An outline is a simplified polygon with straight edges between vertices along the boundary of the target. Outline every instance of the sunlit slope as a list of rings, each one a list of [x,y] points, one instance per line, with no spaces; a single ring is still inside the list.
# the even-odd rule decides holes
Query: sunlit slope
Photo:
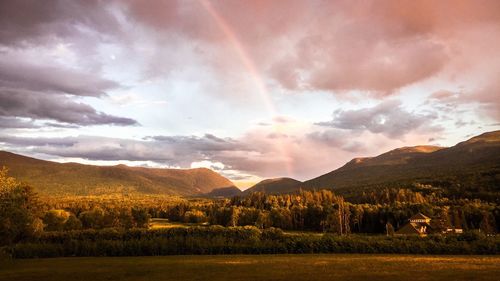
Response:
[[[97,166],[72,163],[59,163],[40,160],[3,151],[0,151],[0,166],[8,166],[11,175],[32,186],[39,192],[45,194],[74,194],[79,195],[121,193],[134,193],[180,195],[192,195],[210,192],[215,189],[234,186],[230,180],[209,169],[202,168],[192,169],[157,169],[137,167],[129,167],[124,165],[112,166]]]
[[[494,131],[477,136],[448,148],[426,146],[408,147],[396,149],[372,158],[355,158],[340,168],[331,172],[305,182],[302,188],[339,188],[358,187],[383,185],[392,186],[402,185],[413,182],[431,182],[446,183],[453,182],[458,184],[464,180],[463,184],[483,184],[493,185],[500,182],[500,131]]]

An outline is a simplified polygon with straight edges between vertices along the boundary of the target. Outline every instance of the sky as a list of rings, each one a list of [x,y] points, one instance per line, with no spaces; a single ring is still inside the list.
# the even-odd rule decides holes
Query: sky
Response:
[[[47,160],[102,165],[126,165],[173,168],[210,167],[244,188],[264,178],[285,177],[307,180],[336,169],[355,157],[374,156],[398,147],[421,145],[450,146],[478,134],[500,128],[500,1],[492,0],[410,1],[337,1],[293,0],[217,1],[201,0],[111,1],[2,0],[0,4],[0,149]]]

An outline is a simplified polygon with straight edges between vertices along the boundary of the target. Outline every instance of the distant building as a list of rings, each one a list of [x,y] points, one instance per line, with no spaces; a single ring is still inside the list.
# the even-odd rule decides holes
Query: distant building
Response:
[[[442,232],[445,234],[461,234],[463,233],[463,229],[459,228],[448,228],[444,231]]]
[[[426,236],[430,230],[431,226],[430,227],[431,218],[430,218],[426,216],[421,213],[419,213],[409,218],[409,223],[400,228],[395,234],[398,235],[413,235]]]
[[[408,223],[395,232],[395,235],[414,235],[425,236],[433,230],[431,224],[432,219],[426,216],[421,213],[418,213],[410,218]],[[442,230],[441,234],[447,235],[448,234],[462,234],[464,229],[458,228],[451,228],[449,227],[443,230]],[[434,233],[439,233],[435,227]]]

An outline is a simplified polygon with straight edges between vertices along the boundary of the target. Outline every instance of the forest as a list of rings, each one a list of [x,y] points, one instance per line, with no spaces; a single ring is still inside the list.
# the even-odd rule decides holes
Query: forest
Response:
[[[56,197],[45,197],[37,195],[30,186],[23,184],[8,176],[7,168],[0,171],[0,240],[4,254],[17,257],[158,255],[179,254],[276,253],[316,253],[339,252],[465,254],[500,254],[500,240],[496,234],[499,230],[500,207],[494,202],[463,198],[451,199],[430,187],[420,187],[419,191],[406,188],[385,188],[373,190],[365,190],[351,202],[329,190],[299,191],[291,194],[271,195],[260,192],[229,198],[210,199],[206,198],[187,198],[147,195],[74,196]],[[432,218],[431,234],[427,237],[394,236],[394,232],[407,222],[410,217],[420,212]],[[150,222],[152,218],[190,224],[188,228],[150,229]],[[461,235],[444,235],[443,230],[458,228],[465,230]]]

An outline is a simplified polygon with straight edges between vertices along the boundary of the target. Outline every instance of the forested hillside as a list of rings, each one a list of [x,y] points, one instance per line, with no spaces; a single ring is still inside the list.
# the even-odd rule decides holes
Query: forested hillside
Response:
[[[342,167],[329,173],[307,181],[298,188],[311,189],[329,188],[346,195],[356,196],[366,189],[377,189],[389,187],[404,187],[418,190],[425,186],[442,190],[447,196],[467,198],[481,198],[491,200],[498,199],[498,193],[500,189],[500,131],[494,131],[477,136],[448,148],[425,146],[409,147],[396,149],[375,157],[359,158],[354,159]]]
[[[37,192],[42,194],[75,195],[95,195],[140,193],[144,194],[189,195],[208,193],[215,189],[234,186],[231,181],[211,170],[206,168],[188,169],[169,169],[130,167],[124,165],[110,166],[97,166],[74,163],[59,163],[40,160],[3,151],[0,151],[0,167],[5,166],[9,168],[9,174],[21,181],[33,186]]]
[[[271,194],[277,194],[291,192],[296,191],[297,187],[301,185],[300,181],[290,178],[277,178],[273,179],[267,179],[260,182],[251,187],[245,191],[246,194],[254,192],[265,192]]]

